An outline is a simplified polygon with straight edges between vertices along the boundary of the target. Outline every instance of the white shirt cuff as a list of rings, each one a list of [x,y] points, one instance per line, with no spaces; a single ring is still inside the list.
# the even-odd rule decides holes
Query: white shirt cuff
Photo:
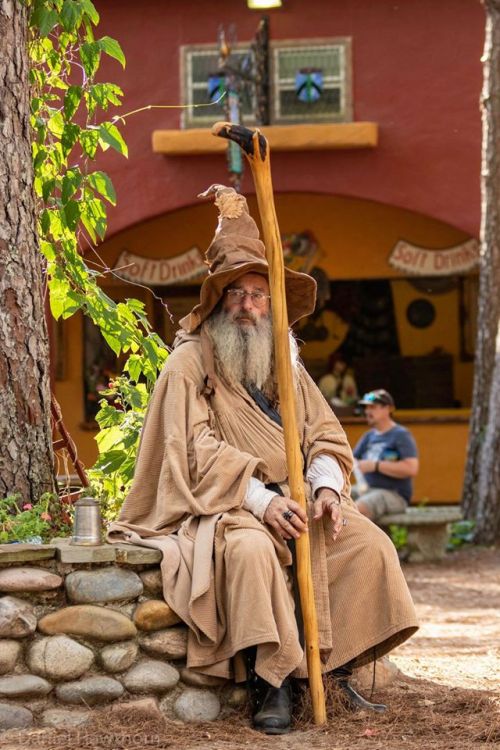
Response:
[[[266,488],[263,482],[255,477],[251,477],[248,483],[246,497],[242,507],[251,512],[261,521],[263,521],[264,515],[271,500],[277,493]]]
[[[314,496],[320,488],[325,487],[330,488],[340,496],[345,483],[343,475],[337,460],[331,455],[323,454],[315,457],[311,463],[307,473],[306,477],[311,486]]]

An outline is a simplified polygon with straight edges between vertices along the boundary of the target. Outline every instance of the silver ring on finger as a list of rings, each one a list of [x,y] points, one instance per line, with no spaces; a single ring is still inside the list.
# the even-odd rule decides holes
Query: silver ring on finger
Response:
[[[348,520],[345,518],[343,518],[342,521],[342,526],[347,526],[348,524]]]
[[[290,522],[291,519],[294,514],[294,512],[289,509],[288,510],[282,513],[282,517],[288,522]]]

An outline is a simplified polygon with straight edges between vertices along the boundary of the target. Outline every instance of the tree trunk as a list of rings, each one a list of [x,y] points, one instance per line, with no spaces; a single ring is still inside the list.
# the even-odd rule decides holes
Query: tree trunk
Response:
[[[500,379],[499,346],[500,296],[498,290],[500,279],[500,0],[484,0],[486,15],[486,35],[484,55],[484,80],[482,98],[483,139],[482,158],[482,209],[478,327],[472,411],[463,501],[465,515],[476,522],[476,542],[489,543],[500,539],[500,472],[498,468],[498,450],[500,439]]]
[[[479,474],[479,499],[477,517],[477,540],[487,544],[500,540],[500,331],[497,336],[495,364],[491,386],[489,404],[489,412],[482,449],[481,463]]]
[[[16,492],[25,500],[36,501],[44,491],[54,489],[50,416],[49,357],[47,331],[44,311],[40,257],[37,244],[32,162],[30,143],[27,37],[27,6],[18,0],[3,0],[0,4],[0,310],[0,497]]]

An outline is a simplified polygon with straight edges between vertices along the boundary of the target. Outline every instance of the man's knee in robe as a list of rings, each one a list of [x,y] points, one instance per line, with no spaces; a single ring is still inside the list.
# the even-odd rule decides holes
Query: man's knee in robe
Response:
[[[346,546],[350,548],[352,554],[351,563],[373,572],[382,570],[388,566],[393,566],[395,561],[399,568],[399,562],[394,545],[388,534],[365,517],[356,513],[356,515],[349,514],[350,533],[345,541]],[[335,556],[336,544],[329,541],[328,546],[334,558]]]
[[[255,567],[257,565],[270,560],[271,556],[276,557],[274,546],[267,534],[256,529],[239,529],[230,532],[227,536],[225,556],[227,565],[243,564]]]
[[[370,560],[370,564],[373,566],[373,570],[382,569],[388,566],[392,566],[396,560],[399,567],[399,562],[396,549],[389,535],[380,529],[374,525],[370,530],[372,532],[366,536],[366,553]]]

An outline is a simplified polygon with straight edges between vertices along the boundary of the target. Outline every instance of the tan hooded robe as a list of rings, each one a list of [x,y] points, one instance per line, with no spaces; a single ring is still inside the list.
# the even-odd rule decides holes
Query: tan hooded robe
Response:
[[[117,523],[110,528],[110,541],[128,540],[160,548],[164,554],[161,566],[165,600],[189,627],[187,666],[203,673],[241,679],[242,674],[234,674],[232,657],[248,646],[258,644],[256,672],[277,687],[288,674],[307,676],[307,667],[299,641],[289,581],[291,555],[284,540],[242,507],[250,477],[255,476],[267,483],[279,483],[287,495],[287,469],[282,429],[261,411],[243,388],[233,389],[217,378],[214,392],[207,394],[206,371],[199,335],[187,336],[170,356],[156,386],[143,429],[133,485]],[[314,588],[317,606],[320,646],[326,672],[355,658],[358,666],[377,658],[406,639],[417,629],[416,614],[390,538],[357,511],[349,499],[349,477],[353,459],[344,431],[304,368],[299,365],[297,402],[299,430],[306,471],[315,455],[328,454],[336,458],[345,477],[343,512],[348,522],[334,543],[331,538],[331,520],[309,521]]]

